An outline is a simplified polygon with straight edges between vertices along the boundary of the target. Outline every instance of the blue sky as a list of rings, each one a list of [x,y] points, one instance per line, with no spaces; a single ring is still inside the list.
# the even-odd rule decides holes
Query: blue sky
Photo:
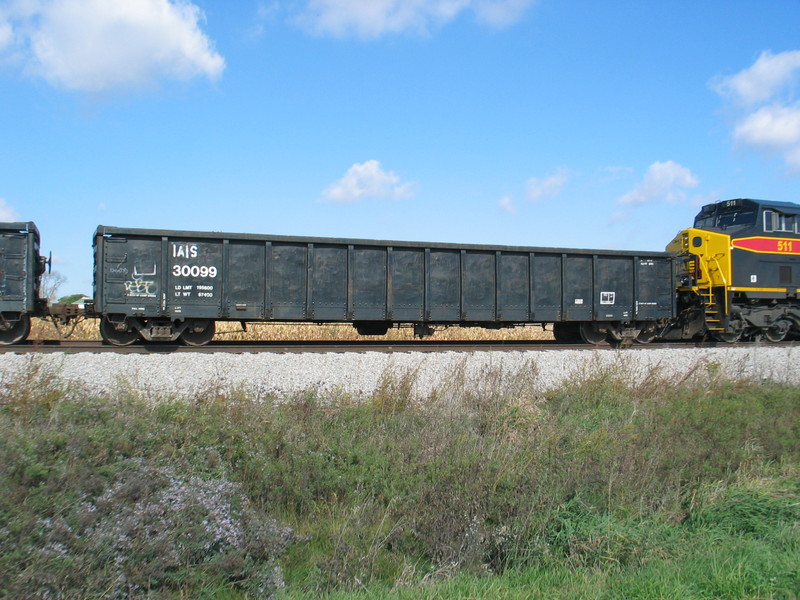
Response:
[[[427,0],[0,0],[0,220],[35,220],[58,271],[68,278],[62,292],[91,291],[92,235],[96,225],[539,246],[659,250],[692,221],[700,205],[720,199],[750,197],[797,202],[800,179],[800,3],[796,0],[745,1]]]

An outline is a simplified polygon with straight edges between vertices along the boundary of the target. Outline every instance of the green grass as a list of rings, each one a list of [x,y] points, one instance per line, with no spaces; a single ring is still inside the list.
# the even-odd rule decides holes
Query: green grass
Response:
[[[323,397],[313,391],[257,404],[238,390],[211,390],[192,400],[147,401],[128,390],[101,398],[68,384],[33,360],[27,371],[0,387],[0,597],[21,598],[400,598],[730,598],[797,599],[800,582],[800,391],[794,386],[721,380],[701,365],[682,382],[669,381],[653,373],[644,385],[630,386],[624,371],[594,370],[552,392],[542,393],[533,386],[530,370],[511,373],[488,371],[466,392],[462,372],[422,397],[412,397],[414,373],[388,374],[373,398],[358,402],[342,393]]]

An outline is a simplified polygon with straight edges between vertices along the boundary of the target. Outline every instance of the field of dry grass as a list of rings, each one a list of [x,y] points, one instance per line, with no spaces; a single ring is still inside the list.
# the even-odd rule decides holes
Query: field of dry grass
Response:
[[[249,323],[245,332],[238,322],[219,322],[214,340],[243,341],[329,341],[378,340],[384,339],[393,341],[414,340],[413,329],[409,327],[391,329],[386,336],[360,336],[351,325],[327,324],[323,325],[300,323],[285,324],[279,323]],[[539,326],[521,326],[507,329],[495,330],[476,328],[451,327],[436,331],[431,339],[436,341],[529,340],[553,340],[552,331],[546,330]],[[51,322],[34,318],[29,340],[55,340],[61,337]],[[97,319],[88,319],[79,323],[69,338],[77,340],[100,340]],[[71,327],[61,327],[61,332],[65,334],[70,331]]]

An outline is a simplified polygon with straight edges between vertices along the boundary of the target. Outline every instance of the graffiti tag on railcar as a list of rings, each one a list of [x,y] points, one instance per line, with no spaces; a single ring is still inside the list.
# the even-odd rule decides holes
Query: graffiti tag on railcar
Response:
[[[131,280],[126,281],[124,284],[126,295],[132,297],[156,297],[156,283],[155,278],[157,274],[157,265],[153,264],[151,272],[139,272],[138,267],[134,266]]]

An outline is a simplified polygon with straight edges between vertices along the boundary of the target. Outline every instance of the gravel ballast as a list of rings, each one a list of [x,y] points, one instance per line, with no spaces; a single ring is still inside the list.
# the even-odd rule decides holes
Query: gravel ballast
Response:
[[[724,377],[728,379],[800,383],[800,346],[775,346],[755,344],[727,348],[649,348],[645,350],[561,350],[497,352],[387,353],[371,352],[271,354],[185,353],[150,355],[102,353],[56,353],[36,355],[7,353],[0,355],[0,385],[5,386],[36,366],[67,381],[83,384],[92,393],[105,394],[135,391],[150,399],[169,397],[192,399],[217,391],[236,388],[256,399],[281,398],[310,390],[326,393],[342,393],[358,398],[366,398],[390,379],[412,381],[414,394],[425,397],[435,390],[451,387],[482,389],[489,382],[524,374],[526,383],[544,391],[600,373],[606,376],[622,377],[635,385],[651,378]]]

